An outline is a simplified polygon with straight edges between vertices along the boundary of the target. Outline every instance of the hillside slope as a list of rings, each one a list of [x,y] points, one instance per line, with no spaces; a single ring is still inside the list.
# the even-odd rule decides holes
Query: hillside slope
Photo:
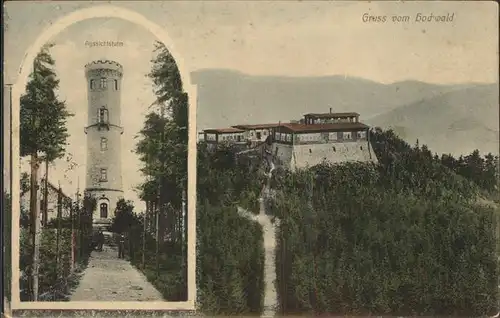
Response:
[[[385,128],[391,128],[408,142],[413,143],[418,139],[421,144],[425,143],[434,151],[441,153],[451,153],[455,155],[468,153],[477,148],[484,153],[490,152],[498,154],[499,144],[499,111],[498,84],[480,85],[452,91],[422,99],[416,102],[398,108],[365,121],[368,124]]]

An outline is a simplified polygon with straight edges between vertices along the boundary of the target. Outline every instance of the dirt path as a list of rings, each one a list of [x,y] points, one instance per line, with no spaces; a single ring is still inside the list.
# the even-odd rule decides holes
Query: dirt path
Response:
[[[105,245],[102,252],[94,251],[91,255],[87,269],[84,271],[79,284],[71,296],[70,301],[164,301],[160,292],[155,289],[152,284],[147,281],[146,277],[126,260],[118,258],[118,253],[116,248]]]
[[[264,308],[261,317],[274,317],[277,306],[277,292],[275,286],[276,275],[275,264],[275,252],[276,248],[275,235],[275,230],[270,217],[265,214],[263,201],[260,201],[260,215],[254,215],[250,212],[238,206],[238,211],[240,215],[259,223],[262,226],[265,252],[264,271],[265,290],[264,291]]]

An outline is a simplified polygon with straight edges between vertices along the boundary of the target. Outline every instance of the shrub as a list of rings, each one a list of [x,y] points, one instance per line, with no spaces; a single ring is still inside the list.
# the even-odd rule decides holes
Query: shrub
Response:
[[[294,173],[282,172],[273,179],[277,194],[270,204],[271,212],[281,219],[277,234],[278,242],[276,266],[280,309],[285,314],[305,313],[351,315],[460,315],[477,316],[491,313],[497,306],[498,297],[495,228],[492,209],[476,205],[465,188],[466,180],[452,177],[452,173],[445,170],[441,176],[433,180],[422,177],[412,188],[390,179],[391,175],[373,165],[365,164],[346,164],[342,165],[324,165]],[[399,167],[400,175],[407,173],[407,180],[418,180],[421,170],[412,171]],[[428,165],[429,170],[436,166]]]
[[[239,216],[236,210],[236,206],[213,206],[206,201],[198,203],[197,210],[197,262],[198,288],[200,308],[205,314],[214,315],[228,315],[261,314],[263,307],[264,279],[263,281],[264,255],[262,230],[259,224]]]

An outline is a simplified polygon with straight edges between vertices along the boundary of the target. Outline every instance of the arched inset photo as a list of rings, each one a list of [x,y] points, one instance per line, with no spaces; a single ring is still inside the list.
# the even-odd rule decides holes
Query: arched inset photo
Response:
[[[115,306],[104,302],[127,302],[124,307],[148,309],[177,308],[186,309],[193,308],[195,289],[193,260],[195,232],[188,224],[194,217],[188,178],[189,112],[192,95],[183,70],[164,35],[155,33],[154,24],[145,22],[129,11],[131,18],[120,11],[109,17],[94,17],[88,9],[87,18],[74,17],[77,21],[47,35],[40,47],[35,48],[33,59],[28,55],[24,58],[19,76],[12,90],[12,106],[13,206],[13,261],[12,308],[39,308],[43,302],[58,302],[50,308],[87,309]],[[8,54],[15,54],[16,48],[11,46]]]

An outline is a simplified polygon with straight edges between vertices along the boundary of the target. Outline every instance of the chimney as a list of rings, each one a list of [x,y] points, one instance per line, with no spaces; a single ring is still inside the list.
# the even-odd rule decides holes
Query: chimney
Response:
[[[332,113],[332,109],[331,106],[329,110],[330,114]]]

